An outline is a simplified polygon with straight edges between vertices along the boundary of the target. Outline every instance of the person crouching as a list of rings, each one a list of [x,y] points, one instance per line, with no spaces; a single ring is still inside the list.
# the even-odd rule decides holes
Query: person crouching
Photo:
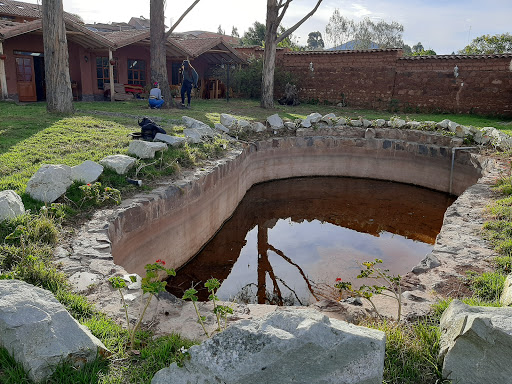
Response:
[[[154,87],[150,90],[149,99],[149,104],[150,108],[154,109],[155,108],[161,108],[164,102],[158,82],[154,82]]]

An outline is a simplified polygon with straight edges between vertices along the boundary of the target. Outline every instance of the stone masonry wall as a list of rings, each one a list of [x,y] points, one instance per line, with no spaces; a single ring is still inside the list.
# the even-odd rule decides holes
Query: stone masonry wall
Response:
[[[299,98],[305,102],[310,101],[336,103],[344,102],[351,107],[379,109],[388,109],[407,112],[427,111],[512,116],[512,54],[463,56],[459,55],[413,57],[403,57],[400,49],[353,51],[320,51],[290,52],[282,49],[277,52],[277,65],[295,74],[300,81]],[[261,56],[263,50],[252,47],[243,49],[239,52],[246,56]],[[275,89],[276,98],[282,97],[284,90]],[[456,66],[458,70],[458,76],[453,72]]]

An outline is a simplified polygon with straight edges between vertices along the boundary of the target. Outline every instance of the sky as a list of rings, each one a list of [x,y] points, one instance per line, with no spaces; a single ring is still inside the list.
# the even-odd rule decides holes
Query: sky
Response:
[[[317,12],[293,34],[300,45],[306,45],[308,34],[317,31],[321,32],[325,42],[325,28],[335,9],[339,9],[341,15],[356,22],[367,16],[375,21],[398,22],[404,26],[403,41],[411,47],[419,42],[427,49],[432,49],[438,54],[450,54],[464,48],[472,39],[485,34],[491,35],[511,32],[512,0],[506,0],[378,0],[323,0]],[[176,31],[206,30],[216,32],[220,24],[226,34],[231,34],[233,26],[237,28],[241,36],[257,21],[264,23],[266,16],[266,0],[201,0],[182,22]],[[130,18],[143,16],[149,19],[149,1],[141,0],[63,0],[64,10],[81,16],[86,23],[128,22]],[[283,27],[291,27],[314,7],[316,0],[293,0],[283,20]],[[178,18],[194,1],[190,0],[167,0],[165,15],[167,25]],[[37,3],[39,0],[24,0],[29,3]]]

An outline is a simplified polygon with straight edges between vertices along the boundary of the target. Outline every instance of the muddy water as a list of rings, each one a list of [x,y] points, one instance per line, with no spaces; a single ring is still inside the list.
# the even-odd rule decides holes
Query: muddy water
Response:
[[[288,179],[259,184],[250,189],[232,217],[205,247],[169,281],[169,290],[179,298],[191,285],[196,285],[201,300],[206,300],[207,294],[202,287],[207,278],[215,277],[223,282],[217,294],[222,299],[251,303],[287,305],[307,305],[324,297],[337,297],[337,292],[332,288],[337,277],[351,282],[356,286],[364,282],[356,277],[361,269],[361,263],[378,258],[383,260],[382,267],[390,270],[391,274],[405,274],[430,252],[442,225],[444,212],[454,199],[448,195],[423,188],[397,183],[364,179],[323,177]]]

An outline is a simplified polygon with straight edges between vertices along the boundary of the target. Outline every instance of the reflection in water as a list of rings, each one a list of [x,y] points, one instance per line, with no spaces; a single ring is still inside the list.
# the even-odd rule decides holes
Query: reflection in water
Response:
[[[215,277],[223,282],[217,294],[223,300],[235,300],[248,303],[269,303],[281,305],[307,305],[323,297],[333,295],[332,287],[337,276],[356,285],[364,283],[356,278],[361,268],[361,262],[381,258],[383,268],[388,268],[392,274],[405,274],[431,250],[441,226],[445,210],[454,201],[450,196],[427,189],[397,183],[363,179],[341,178],[299,178],[275,181],[254,186],[246,195],[232,217],[198,255],[177,272],[177,276],[170,279],[170,291],[179,297],[193,284],[197,284],[201,299],[207,300],[207,293],[199,289],[208,278]]]

